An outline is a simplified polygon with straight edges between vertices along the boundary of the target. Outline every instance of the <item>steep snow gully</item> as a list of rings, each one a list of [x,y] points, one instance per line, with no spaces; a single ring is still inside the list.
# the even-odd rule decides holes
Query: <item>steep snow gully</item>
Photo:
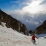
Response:
[[[31,36],[27,36],[17,32],[17,31],[13,31],[13,29],[10,28],[7,28],[6,26],[3,27],[3,26],[0,25],[0,46],[46,46],[46,38],[43,37],[41,37],[42,35],[40,35],[40,37],[38,39],[36,39],[36,44],[33,44],[31,40]],[[44,36],[44,35],[43,36]],[[46,35],[45,36],[46,36]]]

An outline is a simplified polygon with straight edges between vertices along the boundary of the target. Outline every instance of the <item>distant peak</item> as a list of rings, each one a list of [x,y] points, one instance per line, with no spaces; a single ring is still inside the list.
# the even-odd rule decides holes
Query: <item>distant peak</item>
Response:
[[[46,19],[45,21],[42,23],[46,23]]]
[[[45,23],[46,21],[46,20],[44,21]]]

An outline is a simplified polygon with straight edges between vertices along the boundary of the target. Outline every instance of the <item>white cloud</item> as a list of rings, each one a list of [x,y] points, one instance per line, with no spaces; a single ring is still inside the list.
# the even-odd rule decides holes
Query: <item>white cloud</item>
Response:
[[[30,0],[30,3],[24,3],[28,5],[24,7],[20,10],[21,9],[16,10],[16,9],[11,13],[14,14],[19,14],[19,15],[23,16],[27,13],[31,15],[27,15],[33,17],[37,16],[37,14],[44,13],[42,14],[46,14],[46,3],[42,4],[41,3],[45,0]],[[22,4],[24,4],[23,2]],[[32,1],[32,2],[31,3],[31,1]]]
[[[42,5],[41,3],[45,0],[36,0],[38,1],[33,1],[29,4],[27,4],[29,5],[24,7],[21,9],[25,11],[26,12],[30,12],[28,13],[35,14],[41,12],[42,12],[46,9],[43,8],[46,8],[46,7],[42,7],[45,6],[46,6],[45,4]],[[41,4],[41,5],[40,6],[40,4]]]
[[[27,4],[26,6],[21,9],[17,9],[16,11],[16,9],[12,11],[6,12],[9,14],[10,14],[15,18],[19,20],[27,25],[28,28],[29,26],[32,27],[36,28],[36,26],[40,25],[45,19],[46,21],[46,3],[43,3],[44,0],[31,0],[33,1],[29,0],[31,1],[28,3],[24,3]],[[24,4],[23,2],[22,4]],[[34,26],[31,26],[32,25]],[[31,28],[30,27],[30,29],[31,29]]]
[[[27,20],[26,21],[27,23],[34,24],[38,26],[39,24],[39,22],[37,21],[29,20],[31,21]]]

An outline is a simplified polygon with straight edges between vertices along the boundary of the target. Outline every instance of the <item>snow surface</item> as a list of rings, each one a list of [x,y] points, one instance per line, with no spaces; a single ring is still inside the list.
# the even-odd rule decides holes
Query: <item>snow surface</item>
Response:
[[[36,40],[36,45],[33,44],[31,40],[31,36],[27,36],[17,32],[16,29],[14,32],[14,30],[10,28],[4,27],[0,25],[0,46],[46,46],[46,38],[42,37],[41,37],[37,39]]]

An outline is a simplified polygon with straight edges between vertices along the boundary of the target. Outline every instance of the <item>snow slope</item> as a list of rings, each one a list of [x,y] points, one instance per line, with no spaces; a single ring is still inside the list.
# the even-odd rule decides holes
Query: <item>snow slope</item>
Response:
[[[41,37],[38,39],[35,40],[37,41],[36,45],[33,44],[31,40],[31,36],[27,36],[19,33],[18,32],[13,30],[13,29],[5,27],[2,27],[0,24],[0,46],[46,46],[46,38],[42,37]]]

